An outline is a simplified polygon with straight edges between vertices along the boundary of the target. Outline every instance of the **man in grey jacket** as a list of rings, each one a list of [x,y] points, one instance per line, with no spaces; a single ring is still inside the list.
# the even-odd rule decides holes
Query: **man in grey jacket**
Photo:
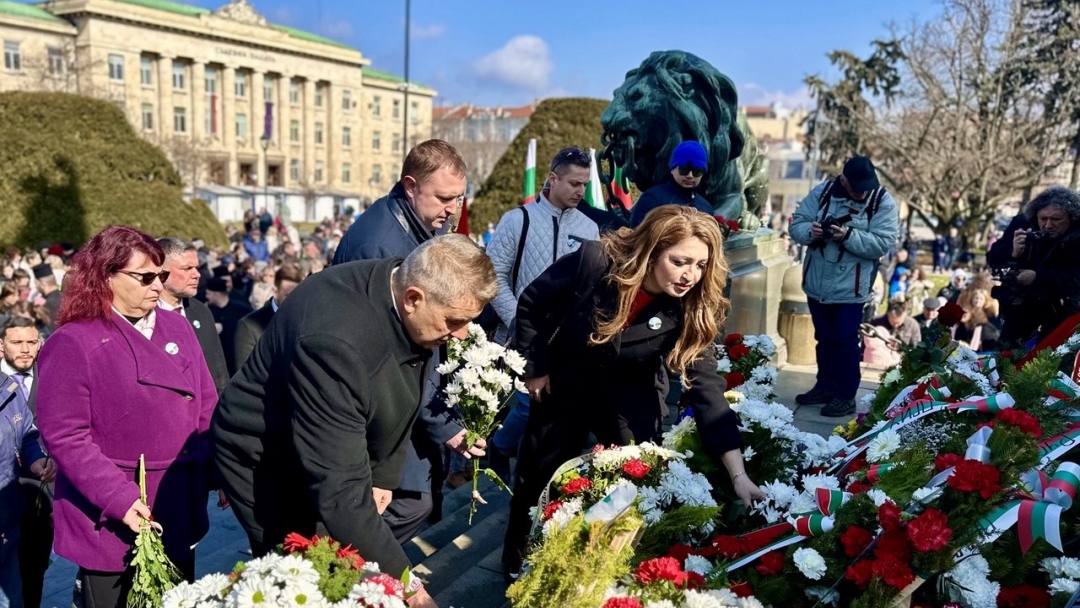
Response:
[[[505,344],[512,335],[519,296],[530,283],[559,258],[576,250],[586,241],[598,239],[599,231],[596,223],[577,209],[590,179],[591,156],[586,152],[573,147],[560,150],[552,159],[546,183],[537,201],[506,213],[499,223],[486,250],[495,267],[499,289],[492,306],[501,320],[495,339]],[[506,472],[504,459],[515,455],[528,417],[529,397],[519,393],[518,404],[493,438],[492,465],[501,474]]]
[[[859,329],[864,304],[872,297],[872,287],[879,261],[896,241],[899,233],[898,208],[893,198],[881,188],[873,165],[868,158],[856,156],[846,162],[841,177],[818,184],[800,204],[790,224],[790,237],[798,243],[809,246],[803,265],[803,284],[815,330],[818,368],[817,382],[811,391],[796,396],[796,402],[802,405],[823,403],[822,415],[837,417],[853,414],[856,408],[854,400],[860,381],[859,363],[861,358]]]

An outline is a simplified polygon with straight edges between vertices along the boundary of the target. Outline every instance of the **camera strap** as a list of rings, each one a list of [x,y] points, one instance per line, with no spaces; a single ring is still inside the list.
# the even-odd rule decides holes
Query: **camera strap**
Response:
[[[838,183],[836,179],[830,179],[825,182],[825,186],[819,199],[819,210],[818,221],[822,223],[829,214],[829,207],[831,203],[833,190]],[[869,225],[879,208],[885,192],[884,188],[879,187],[871,192],[868,197],[867,203],[864,209],[864,214]],[[839,254],[834,263],[839,263],[842,259],[846,249],[843,243],[838,243]],[[824,247],[821,252],[824,257]]]

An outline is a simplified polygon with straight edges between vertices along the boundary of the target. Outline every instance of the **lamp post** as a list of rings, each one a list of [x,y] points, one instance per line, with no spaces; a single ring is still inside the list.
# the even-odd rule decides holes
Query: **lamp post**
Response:
[[[261,146],[264,153],[263,162],[264,160],[264,204],[269,207],[268,195],[269,173],[267,153],[271,143],[271,139],[269,133],[264,133],[263,137],[260,140]],[[276,216],[280,216],[280,208],[276,203],[274,207]]]

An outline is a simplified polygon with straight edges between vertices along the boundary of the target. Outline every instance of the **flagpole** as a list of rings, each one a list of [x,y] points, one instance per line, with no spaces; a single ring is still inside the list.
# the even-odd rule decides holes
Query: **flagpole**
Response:
[[[410,40],[411,18],[411,0],[405,0],[405,38],[404,61],[404,85],[403,118],[402,152],[403,162],[409,151],[408,136],[409,104],[409,99],[410,77],[409,73],[410,59]]]

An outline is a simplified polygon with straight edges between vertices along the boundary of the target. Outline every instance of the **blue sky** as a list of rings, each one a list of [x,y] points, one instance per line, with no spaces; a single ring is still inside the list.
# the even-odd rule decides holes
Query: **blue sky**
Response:
[[[887,35],[889,23],[930,18],[939,12],[940,0],[838,0],[819,2],[788,0],[700,0],[684,2],[657,0],[547,0],[523,2],[518,0],[412,0],[411,79],[438,89],[437,104],[469,102],[485,105],[519,105],[547,96],[584,96],[608,98],[627,72],[656,50],[686,50],[706,59],[736,82],[742,105],[753,105],[779,101],[791,106],[810,103],[801,80],[810,73],[828,73],[827,52],[842,47],[865,55],[872,39]],[[251,0],[258,11],[273,21],[312,31],[359,48],[379,69],[403,73],[405,0]],[[199,4],[213,9],[225,0],[195,0]]]

